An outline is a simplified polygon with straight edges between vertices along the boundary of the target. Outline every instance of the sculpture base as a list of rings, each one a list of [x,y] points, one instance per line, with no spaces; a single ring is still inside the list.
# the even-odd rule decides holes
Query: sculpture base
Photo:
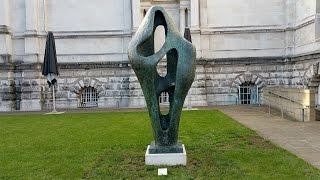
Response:
[[[187,162],[187,157],[185,148],[183,144],[181,145],[182,151],[181,153],[160,153],[154,154],[150,153],[150,145],[148,145],[145,156],[145,164],[148,165],[156,165],[160,166],[163,165],[174,166],[181,165],[186,166]]]

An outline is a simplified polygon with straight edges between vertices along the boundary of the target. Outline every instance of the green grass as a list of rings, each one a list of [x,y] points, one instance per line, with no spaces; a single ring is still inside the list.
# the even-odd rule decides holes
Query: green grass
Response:
[[[157,167],[143,165],[146,146],[153,140],[149,119],[146,112],[109,112],[107,113],[73,113],[55,116],[33,115],[18,115],[0,116],[0,179],[79,179],[83,178],[104,179],[118,179],[122,178],[137,179],[141,178],[146,179],[157,178]],[[213,110],[187,111],[183,112],[180,129],[180,138],[186,146],[188,159],[187,167],[168,167],[168,177],[174,179],[188,179],[192,178],[211,179],[320,179],[320,171],[288,152],[259,137],[256,133],[246,128],[218,111]]]

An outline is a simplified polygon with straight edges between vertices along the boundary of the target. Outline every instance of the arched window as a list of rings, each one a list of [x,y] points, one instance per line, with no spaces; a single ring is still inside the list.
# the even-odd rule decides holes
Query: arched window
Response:
[[[94,88],[90,86],[88,87],[84,87],[81,92],[79,99],[79,107],[84,108],[97,107],[98,105],[98,94],[95,88]]]
[[[250,82],[244,82],[244,83],[240,85],[239,90],[239,96],[240,104],[257,104],[259,103],[258,98],[259,100],[258,89],[258,88],[254,83]]]

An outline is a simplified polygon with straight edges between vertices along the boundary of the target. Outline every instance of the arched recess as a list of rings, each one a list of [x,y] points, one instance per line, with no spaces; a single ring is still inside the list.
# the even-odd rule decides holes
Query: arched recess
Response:
[[[237,100],[237,104],[259,104],[260,102],[260,93],[262,89],[266,84],[263,77],[259,75],[255,74],[241,74],[237,76],[236,76],[232,82],[231,87],[231,92],[229,93],[236,94]]]
[[[100,97],[104,95],[105,93],[105,89],[102,83],[98,80],[94,78],[81,78],[77,80],[76,80],[70,88],[69,90],[74,93],[79,94],[77,95],[81,94],[81,90],[85,88],[86,87],[92,87],[96,89]]]
[[[314,104],[317,108],[316,109],[320,110],[320,68],[320,62],[316,62],[312,64],[311,64],[304,73],[302,78],[301,79],[302,83],[305,89],[306,88],[312,90],[312,91],[314,94]],[[319,117],[316,118],[319,119]]]
[[[260,89],[264,87],[266,84],[266,83],[263,77],[259,75],[255,74],[241,74],[237,76],[236,76],[232,82],[231,87],[233,89],[235,88],[237,92],[238,87],[242,84],[246,82],[250,82],[254,84],[260,88]]]
[[[304,73],[304,74],[301,79],[302,83],[304,87],[312,87],[319,86],[320,76],[319,64],[320,62],[316,62],[316,63],[311,64]]]

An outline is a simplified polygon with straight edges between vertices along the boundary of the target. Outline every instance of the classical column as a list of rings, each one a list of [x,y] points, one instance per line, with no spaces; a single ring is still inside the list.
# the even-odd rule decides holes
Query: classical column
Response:
[[[184,34],[184,30],[186,25],[185,22],[186,21],[185,16],[185,9],[184,8],[180,8],[180,30],[181,34]]]
[[[140,4],[140,0],[132,0],[131,4],[132,8],[131,6],[132,10],[132,19],[133,31],[136,31],[138,28],[141,22],[141,17]]]
[[[198,30],[199,28],[199,0],[191,0],[191,29],[194,30]]]

